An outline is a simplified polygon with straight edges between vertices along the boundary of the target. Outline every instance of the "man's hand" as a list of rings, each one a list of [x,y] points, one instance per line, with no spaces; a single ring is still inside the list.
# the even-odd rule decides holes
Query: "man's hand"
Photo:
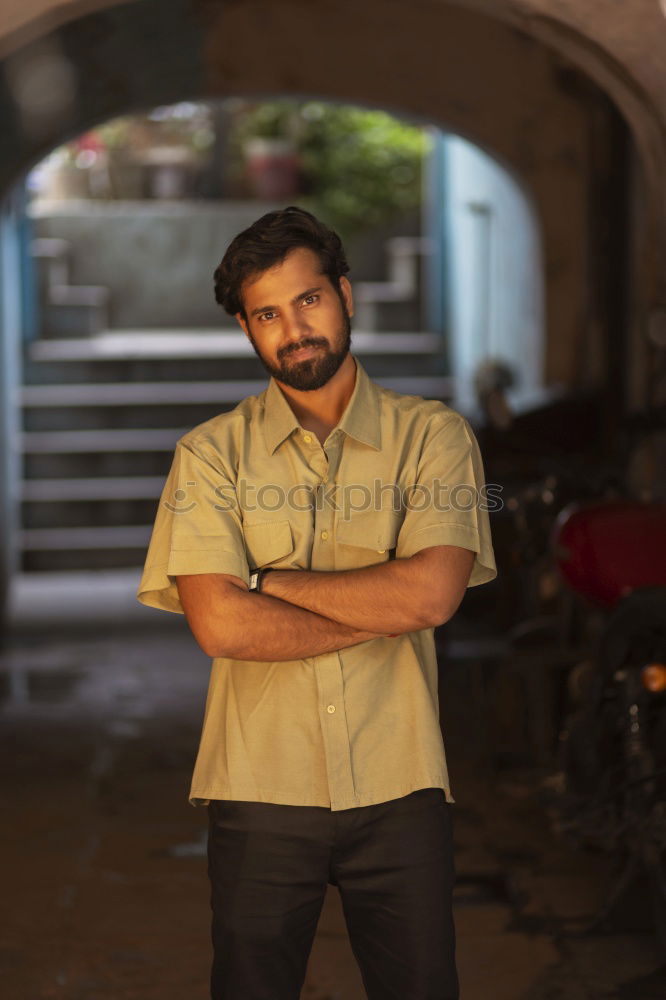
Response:
[[[432,627],[443,623],[453,616],[463,597],[472,570],[475,552],[458,546],[442,545],[423,549],[410,558],[393,560],[361,569],[327,572],[292,570],[274,570],[262,578],[262,594],[272,596],[355,628],[375,630],[384,633],[400,633]]]

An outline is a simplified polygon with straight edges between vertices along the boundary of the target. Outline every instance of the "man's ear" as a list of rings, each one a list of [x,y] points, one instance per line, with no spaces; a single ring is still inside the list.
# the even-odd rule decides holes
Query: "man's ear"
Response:
[[[345,276],[341,276],[340,279],[339,284],[342,296],[347,308],[349,315],[353,316],[354,312],[354,308],[352,288],[350,281]]]
[[[249,339],[249,335],[247,323],[243,318],[242,314],[243,313],[239,312],[235,314],[235,318],[245,334]]]

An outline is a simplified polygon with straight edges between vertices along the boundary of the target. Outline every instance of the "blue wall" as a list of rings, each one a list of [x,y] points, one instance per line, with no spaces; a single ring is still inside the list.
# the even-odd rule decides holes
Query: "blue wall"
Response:
[[[5,197],[0,207],[0,619],[4,621],[6,615],[10,580],[18,568],[18,493],[20,483],[18,441],[19,426],[17,392],[20,385],[20,346],[23,333],[23,299],[24,287],[23,262],[25,258],[25,236],[22,188]]]

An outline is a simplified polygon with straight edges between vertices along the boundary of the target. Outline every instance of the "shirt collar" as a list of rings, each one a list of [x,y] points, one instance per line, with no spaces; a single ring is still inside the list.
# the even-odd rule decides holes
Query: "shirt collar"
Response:
[[[369,377],[358,359],[354,357],[356,368],[356,376],[354,389],[337,427],[351,437],[377,450],[381,449],[380,407],[379,388]],[[270,454],[274,453],[276,449],[300,424],[287,400],[275,379],[271,377],[265,393],[264,408],[264,433],[266,444]]]

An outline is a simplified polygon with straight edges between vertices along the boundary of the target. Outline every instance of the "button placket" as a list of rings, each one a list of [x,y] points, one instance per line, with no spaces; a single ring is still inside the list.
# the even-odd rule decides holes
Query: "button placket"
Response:
[[[327,449],[323,448],[312,458],[311,466],[320,476],[314,522],[314,530],[315,548],[322,543],[329,543],[332,536],[334,512],[330,505],[322,500],[323,493],[328,487],[331,478],[330,474],[336,462],[337,456],[335,444]],[[326,568],[332,568],[332,556],[330,544],[326,548],[322,551],[323,559],[319,566]]]
[[[342,667],[341,659],[337,653],[317,656],[315,669],[320,701],[321,722],[330,798],[334,807],[354,800],[355,792],[351,761],[351,751],[344,707]]]

